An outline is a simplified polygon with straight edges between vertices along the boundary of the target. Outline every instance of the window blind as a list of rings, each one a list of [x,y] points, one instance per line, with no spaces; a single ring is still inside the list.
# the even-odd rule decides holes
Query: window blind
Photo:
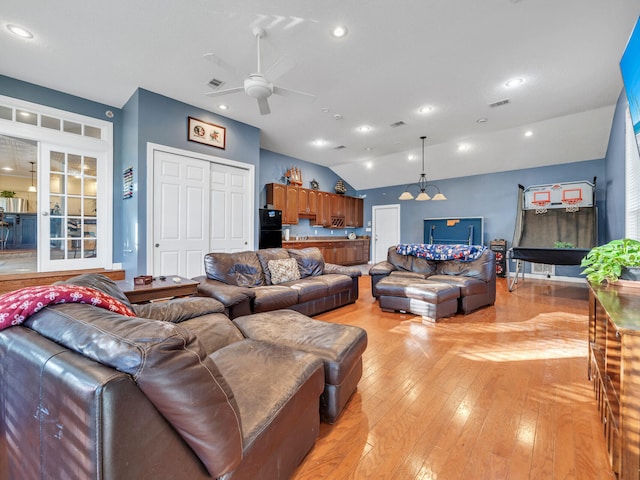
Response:
[[[628,108],[626,109],[626,125],[625,168],[625,237],[633,239],[640,240],[640,159],[639,148],[635,136],[632,120]]]

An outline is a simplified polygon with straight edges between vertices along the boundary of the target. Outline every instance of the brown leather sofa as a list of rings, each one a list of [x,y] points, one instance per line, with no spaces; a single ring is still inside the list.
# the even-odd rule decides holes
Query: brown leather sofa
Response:
[[[223,313],[224,306],[210,298],[190,298],[155,304],[131,306],[138,317],[127,317],[87,304],[64,304],[46,307],[20,325],[0,332],[0,478],[25,480],[71,478],[110,480],[171,479],[287,479],[315,442],[319,429],[319,399],[324,387],[323,363],[315,355],[284,346],[245,338]],[[94,275],[75,279],[70,282],[97,288],[127,304],[127,299],[109,279]]]
[[[398,254],[395,245],[388,250],[387,260],[374,265],[370,270],[372,293],[379,301],[382,310],[411,312],[432,321],[459,313],[466,314],[484,306],[494,305],[496,295],[495,253],[487,248],[478,259],[468,262],[457,260],[428,260],[415,256]]]
[[[234,253],[209,253],[204,257],[206,275],[192,279],[199,282],[198,295],[215,298],[226,306],[229,318],[281,309],[291,309],[309,316],[315,315],[356,301],[358,297],[358,277],[362,275],[358,268],[348,267],[325,263],[320,250],[316,246],[303,249],[292,249],[274,248]],[[274,282],[270,266],[273,261],[286,261],[294,258],[300,278],[279,283]]]

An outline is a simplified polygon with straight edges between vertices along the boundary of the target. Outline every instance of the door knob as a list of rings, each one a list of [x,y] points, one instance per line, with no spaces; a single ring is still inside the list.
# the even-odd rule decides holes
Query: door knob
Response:
[[[156,243],[155,246],[156,248],[160,246],[159,243]]]

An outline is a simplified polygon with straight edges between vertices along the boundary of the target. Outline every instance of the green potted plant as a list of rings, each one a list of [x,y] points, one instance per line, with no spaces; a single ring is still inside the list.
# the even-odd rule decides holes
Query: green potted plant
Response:
[[[582,259],[581,266],[586,268],[581,272],[586,275],[588,281],[597,284],[599,284],[606,280],[611,283],[618,281],[618,279],[640,280],[640,241],[625,238],[625,239],[614,240],[606,244],[592,248],[588,254]]]

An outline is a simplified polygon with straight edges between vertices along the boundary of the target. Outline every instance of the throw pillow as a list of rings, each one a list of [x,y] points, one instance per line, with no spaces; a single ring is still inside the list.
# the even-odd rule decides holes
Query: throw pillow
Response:
[[[287,259],[271,260],[268,263],[271,276],[271,283],[275,285],[282,283],[301,279],[296,259],[290,258]]]

